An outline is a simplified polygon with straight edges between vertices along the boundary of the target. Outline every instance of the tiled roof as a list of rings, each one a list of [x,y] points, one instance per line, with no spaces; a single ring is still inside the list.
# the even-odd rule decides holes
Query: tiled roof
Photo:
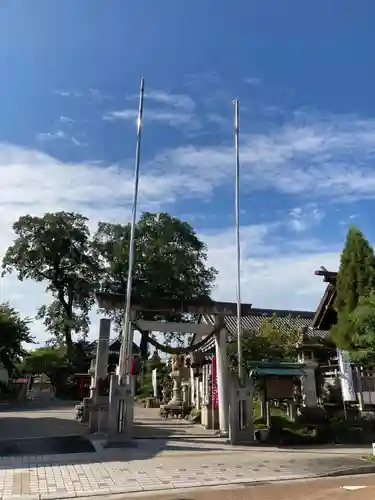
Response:
[[[114,354],[119,353],[121,344],[121,339],[118,337],[114,338],[109,339],[109,352]],[[137,352],[139,351],[139,347],[134,341],[133,343],[133,352]],[[97,341],[93,341],[93,352],[96,352]]]
[[[313,312],[299,311],[279,311],[281,312],[270,310],[254,310],[254,314],[243,317],[241,321],[242,329],[245,331],[259,330],[262,321],[265,319],[271,317],[274,313],[276,316],[276,324],[282,329],[287,326],[291,326],[295,328],[302,328],[310,325],[312,321],[314,314]],[[237,318],[232,316],[226,316],[224,322],[230,336],[235,336],[237,331]]]
[[[324,338],[327,336],[328,332],[317,330],[310,327],[315,313],[308,311],[291,311],[279,310],[257,309],[254,308],[251,315],[248,315],[241,318],[241,322],[243,330],[249,332],[259,330],[262,320],[268,317],[276,316],[276,322],[280,327],[281,330],[288,325],[300,329],[298,328],[308,327],[307,332],[307,338]],[[228,340],[230,341],[236,339],[237,329],[237,318],[234,316],[226,316],[224,319],[224,323],[228,333]],[[214,317],[210,315],[203,315],[202,319],[209,323],[214,324]],[[207,344],[206,348],[212,348],[213,340]]]

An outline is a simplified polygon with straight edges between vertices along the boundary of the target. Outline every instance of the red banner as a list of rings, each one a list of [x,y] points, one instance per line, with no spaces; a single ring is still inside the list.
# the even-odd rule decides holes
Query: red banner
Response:
[[[218,397],[217,376],[217,371],[216,356],[213,356],[212,359],[212,405],[214,409],[218,409]]]

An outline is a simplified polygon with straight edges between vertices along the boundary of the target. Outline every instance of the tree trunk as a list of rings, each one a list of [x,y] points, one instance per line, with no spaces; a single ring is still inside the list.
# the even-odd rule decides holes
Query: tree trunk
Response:
[[[142,331],[141,333],[140,352],[141,359],[144,361],[148,359],[148,347],[150,332]]]
[[[72,340],[72,336],[70,328],[65,328],[64,336],[65,338],[66,347],[66,351],[67,357],[69,361],[74,361],[75,355],[74,349],[74,345]]]

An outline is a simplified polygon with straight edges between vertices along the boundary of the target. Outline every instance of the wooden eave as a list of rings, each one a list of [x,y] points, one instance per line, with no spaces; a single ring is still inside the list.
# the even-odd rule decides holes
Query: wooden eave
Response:
[[[325,268],[315,271],[315,275],[319,276],[323,276],[323,281],[328,283],[324,295],[319,303],[311,325],[315,329],[321,329],[325,330],[330,328],[331,324],[327,325],[328,315],[334,313],[334,303],[336,292],[336,283],[337,273],[328,271]]]

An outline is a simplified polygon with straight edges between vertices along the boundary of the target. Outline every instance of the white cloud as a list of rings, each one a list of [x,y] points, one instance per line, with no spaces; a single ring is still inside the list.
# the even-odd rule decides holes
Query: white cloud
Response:
[[[309,197],[325,197],[330,196],[331,200],[339,199],[349,201],[361,198],[373,198],[375,194],[375,171],[373,167],[375,155],[375,121],[368,121],[353,119],[349,117],[329,117],[309,122],[307,116],[303,118],[297,115],[295,120],[279,128],[274,128],[267,134],[250,134],[242,133],[240,143],[241,183],[246,191],[261,189],[291,195]],[[157,155],[154,160],[160,171],[173,168],[209,183],[211,187],[221,185],[234,175],[233,146],[224,145],[200,147],[190,145],[176,148]]]
[[[62,210],[80,212],[89,217],[91,229],[95,229],[98,220],[106,220],[116,222],[125,222],[129,220],[133,188],[133,160],[127,165],[114,165],[106,166],[99,162],[70,164],[62,162],[42,152],[0,143],[0,172],[2,180],[0,187],[0,222],[2,229],[0,236],[0,259],[13,239],[12,224],[21,216],[27,213],[40,216],[47,212]],[[160,176],[156,169],[152,170],[145,165],[140,182],[139,191],[139,210],[158,210],[174,202],[177,198],[201,196],[201,190],[205,191],[205,185],[184,174],[180,176],[178,172],[172,172],[168,175]],[[45,302],[46,298],[43,285],[30,282],[19,283],[14,276],[7,276],[1,280],[1,300],[11,300],[13,305],[25,315],[34,316],[39,305]],[[46,337],[39,321],[33,324],[33,332],[39,340]]]
[[[90,88],[88,92],[90,97],[95,101],[100,102],[106,100],[110,100],[111,98],[110,96],[105,94],[100,90],[96,88]]]
[[[314,226],[318,225],[323,219],[325,215],[323,211],[314,204],[309,204],[304,207],[296,207],[289,212],[289,227],[294,231],[299,232],[303,232],[309,229]]]
[[[159,90],[153,90],[145,93],[145,99],[149,99],[157,103],[165,105],[170,107],[179,109],[187,111],[193,111],[195,108],[195,103],[192,98],[188,95],[184,94],[177,94],[169,93]]]
[[[74,136],[71,137],[71,141],[72,141],[74,145],[79,146],[85,146],[88,144],[84,142],[83,142]]]
[[[242,302],[252,303],[253,307],[281,309],[306,310],[314,311],[325,289],[325,285],[320,278],[314,275],[314,271],[323,265],[330,270],[336,270],[339,263],[339,250],[333,247],[323,250],[322,245],[302,245],[291,242],[286,246],[279,246],[272,238],[270,233],[271,229],[264,225],[241,228],[241,298]],[[210,263],[219,270],[214,296],[217,300],[236,301],[236,252],[234,227],[220,232],[213,236],[201,236],[208,244]]]
[[[67,136],[66,135],[62,130],[58,130],[54,132],[41,133],[37,135],[37,140],[42,141],[50,141],[63,139]]]
[[[197,119],[194,112],[195,107],[195,103],[190,96],[183,94],[177,94],[169,93],[159,90],[152,90],[145,93],[144,118],[145,121],[154,122],[167,125],[173,127],[179,127],[183,125],[188,125],[191,127],[197,127]],[[137,121],[138,115],[137,109],[124,109],[107,112],[102,119],[111,121],[124,120]],[[130,100],[138,99],[138,96],[131,96]],[[153,103],[151,107],[147,106],[150,101]],[[157,107],[153,107],[156,103]]]
[[[262,81],[261,78],[257,77],[249,77],[245,79],[245,83],[249,85],[257,86],[261,85]]]
[[[375,148],[375,123],[348,118],[309,121],[297,116],[294,121],[265,135],[241,135],[241,183],[245,193],[255,189],[280,192],[292,196],[316,198],[329,195],[345,201],[375,196],[375,172],[372,167]],[[127,165],[105,165],[101,163],[64,163],[43,153],[0,143],[0,170],[2,181],[0,188],[0,254],[2,255],[12,239],[11,225],[18,217],[27,213],[41,215],[47,211],[64,210],[78,211],[88,216],[93,227],[99,219],[124,222],[128,220],[133,187],[133,160]],[[242,300],[259,307],[305,309],[313,310],[324,289],[324,285],[313,271],[323,265],[330,269],[337,269],[339,248],[328,248],[299,232],[299,240],[281,241],[276,232],[279,221],[274,224],[242,228]],[[234,178],[233,146],[219,145],[215,147],[185,146],[158,153],[153,159],[142,163],[142,174],[140,184],[140,210],[149,209],[153,210],[166,209],[177,200],[200,198],[207,200],[217,188],[225,187]],[[209,246],[209,259],[220,271],[214,297],[223,300],[235,300],[235,244],[233,228],[201,235]],[[2,279],[2,300],[10,299],[23,314],[34,314],[38,305],[45,301],[43,286],[27,282],[19,284],[13,276]],[[296,221],[294,229],[303,229],[310,215],[316,223],[323,214],[314,211],[314,206],[296,200],[295,209],[288,217]],[[32,329],[39,339],[45,338],[42,326],[37,322]]]
[[[82,96],[81,92],[76,91],[72,91],[63,89],[57,89],[52,92],[54,95],[62,97],[80,97]]]
[[[59,121],[62,123],[74,123],[75,121],[74,119],[64,116],[60,116]]]
[[[190,124],[193,125],[195,118],[193,114],[171,110],[160,110],[150,109],[144,111],[144,121],[154,122],[167,125],[173,127],[177,127]],[[134,109],[124,109],[110,112],[103,116],[103,119],[108,121],[127,120],[133,121],[137,124],[138,115],[138,111]]]

